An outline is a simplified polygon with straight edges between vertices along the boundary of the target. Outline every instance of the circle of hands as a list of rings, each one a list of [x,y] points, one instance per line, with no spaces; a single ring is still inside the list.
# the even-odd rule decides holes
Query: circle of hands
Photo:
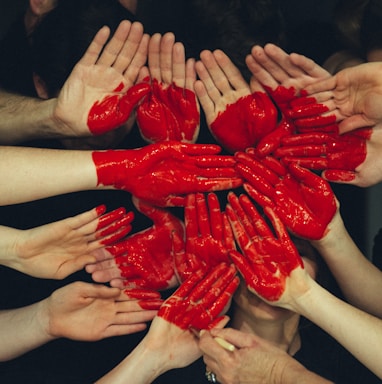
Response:
[[[309,286],[307,274],[290,234],[309,240],[319,240],[328,234],[339,207],[328,181],[366,186],[378,177],[368,169],[381,142],[379,129],[367,127],[343,133],[338,125],[343,118],[324,96],[310,97],[304,90],[315,82],[328,77],[328,73],[309,59],[299,55],[288,55],[276,46],[254,47],[246,62],[253,75],[249,85],[223,51],[203,51],[198,61],[186,59],[183,45],[170,33],[148,37],[138,23],[124,22],[107,45],[108,32],[104,29],[100,31],[65,85],[57,100],[55,115],[60,123],[77,136],[104,134],[105,120],[111,130],[135,114],[140,133],[149,144],[134,151],[122,151],[113,163],[120,175],[128,167],[132,181],[109,179],[104,154],[93,154],[100,183],[132,192],[135,207],[152,221],[152,226],[140,232],[128,235],[132,225],[131,213],[112,214],[100,227],[85,223],[94,233],[86,232],[87,243],[79,258],[73,251],[71,262],[60,262],[54,277],[61,278],[85,266],[95,282],[108,283],[118,291],[124,290],[124,300],[119,295],[115,302],[132,301],[147,317],[136,322],[137,327],[156,315],[152,327],[176,326],[177,331],[223,327],[226,322],[224,314],[239,283],[238,271],[250,290],[268,303],[290,308],[294,295],[302,295]],[[218,143],[232,155],[220,155],[220,146],[196,143],[200,128],[200,106],[204,112],[209,130]],[[216,190],[229,191],[225,208],[220,205]],[[169,210],[171,206],[184,207],[184,220],[180,219]],[[165,302],[158,292],[179,287]],[[237,196],[233,190],[241,185],[245,192]]]

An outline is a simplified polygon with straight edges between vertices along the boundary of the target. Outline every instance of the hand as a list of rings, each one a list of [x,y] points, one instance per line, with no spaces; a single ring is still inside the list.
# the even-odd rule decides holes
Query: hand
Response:
[[[196,69],[200,79],[195,84],[195,91],[204,110],[209,129],[219,144],[231,152],[242,151],[257,144],[260,139],[276,127],[277,111],[274,105],[260,85],[252,91],[238,70],[226,55],[220,49],[213,52],[203,51],[200,56],[201,60],[196,63]]]
[[[247,181],[244,186],[248,194],[259,204],[263,207],[271,207],[291,232],[300,237],[310,240],[317,240],[324,236],[337,209],[336,199],[328,182],[308,170],[301,167],[295,163],[290,164],[287,169],[276,158],[268,157],[260,160],[252,153],[237,153],[238,171]]]
[[[267,44],[264,48],[257,46],[252,47],[251,55],[247,55],[246,63],[253,75],[252,83],[254,87],[259,81],[267,91],[282,113],[283,117],[282,122],[279,126],[276,134],[272,132],[264,138],[257,148],[257,153],[262,156],[270,155],[278,146],[283,136],[288,135],[296,130],[295,124],[290,117],[295,110],[300,110],[302,106],[306,109],[308,104],[311,114],[313,107],[315,115],[327,111],[326,107],[317,105],[316,101],[312,98],[300,97],[306,95],[305,87],[319,80],[330,76],[329,73],[309,59],[305,58],[302,64],[296,65],[291,59],[298,55],[289,55],[284,51],[278,47],[272,44]],[[333,121],[331,117],[327,120],[321,121],[321,124],[328,124]]]
[[[249,290],[268,302],[279,302],[285,292],[288,278],[294,270],[303,269],[303,263],[283,224],[270,207],[265,207],[264,212],[272,223],[275,235],[269,227],[266,222],[246,195],[242,195],[238,198],[232,191],[228,196],[227,214],[237,241],[241,250],[242,254],[236,251],[230,253],[231,258],[242,275]]]
[[[174,33],[167,33],[162,36],[157,33],[152,36],[149,43],[148,56],[148,70],[142,69],[140,76],[144,84],[150,84],[151,92],[147,94],[137,108],[137,122],[142,136],[147,142],[151,143],[171,140],[189,143],[195,143],[198,136],[200,119],[199,106],[193,88],[196,77],[194,65],[194,59],[185,60],[185,52],[183,44],[175,41]]]
[[[47,299],[40,302],[41,308],[40,314],[41,322],[47,333],[53,338],[63,337],[75,340],[90,341],[100,340],[105,338],[138,332],[146,329],[146,323],[154,317],[157,311],[143,309],[137,299],[131,299],[117,288],[110,288],[102,285],[98,285],[81,282],[75,282],[57,290]]]
[[[216,374],[217,380],[221,383],[256,383],[279,384],[302,382],[307,383],[316,383],[311,376],[317,376],[308,371],[296,360],[287,353],[266,340],[261,338],[254,334],[245,333],[231,328],[225,328],[223,329],[214,329],[209,332],[204,332],[200,339],[199,346],[203,353],[203,358],[208,370],[212,371]],[[237,347],[235,351],[231,352],[224,349],[215,342],[214,337],[221,337]],[[329,383],[326,379],[316,381],[318,383]]]
[[[5,251],[6,255],[15,255],[4,263],[10,267],[38,278],[62,279],[83,268],[87,264],[95,261],[95,252],[106,245],[111,244],[125,236],[131,229],[131,222],[134,218],[132,211],[126,214],[124,209],[120,208],[106,214],[104,205],[76,216],[28,230],[19,230],[3,227],[4,234],[8,239],[15,236],[11,250]]]
[[[155,207],[137,199],[133,199],[134,203],[137,209],[148,217],[153,221],[153,226],[140,232],[133,234],[126,239],[99,252],[97,256],[98,260],[96,264],[86,266],[87,272],[91,273],[94,281],[99,282],[110,282],[111,286],[122,288],[126,286],[131,287],[137,287],[161,290],[172,288],[178,285],[178,281],[175,273],[172,255],[173,237],[176,235],[183,243],[184,233],[183,222],[166,210]]]
[[[238,286],[239,282],[234,265],[222,263],[206,271],[201,270],[197,270],[188,280],[184,281],[174,294],[164,302],[158,313],[158,316],[184,330],[192,327],[198,330],[206,329],[210,329],[221,321],[221,316],[227,309],[232,296]]]
[[[376,74],[380,73],[382,67],[381,63],[367,63],[344,69],[332,77],[323,80],[306,87],[307,92],[320,103],[326,106],[329,112],[334,113],[339,124],[339,131],[342,133],[365,127],[379,127],[382,121],[382,115],[380,107],[381,102],[382,86],[381,80]]]
[[[206,192],[235,188],[243,184],[234,169],[235,160],[229,156],[217,156],[221,148],[215,145],[189,144],[169,141],[150,145],[139,149],[115,151],[99,151],[93,152],[93,159],[96,169],[98,180],[98,185],[110,186],[131,192],[135,196],[156,206],[184,206],[187,193]]]
[[[223,327],[228,321],[227,317],[220,317],[221,313],[227,305],[238,284],[238,279],[235,275],[235,267],[222,264],[213,269],[206,275],[200,270],[186,282],[171,296],[167,299],[154,319],[147,334],[132,352],[117,366],[100,379],[96,383],[124,382],[128,376],[131,382],[152,383],[158,376],[172,369],[188,366],[201,355],[198,346],[198,340],[189,329],[195,325],[201,325],[205,327]],[[142,366],[146,367],[143,371],[138,368]]]
[[[185,210],[186,243],[184,248],[183,239],[177,239],[176,245],[173,249],[178,250],[174,256],[176,272],[179,280],[181,282],[186,280],[199,269],[207,270],[223,262],[228,263],[230,262],[228,255],[229,251],[235,249],[235,243],[232,231],[226,215],[221,212],[218,199],[216,195],[212,193],[208,194],[207,201],[202,193],[188,195]]]
[[[109,43],[105,46],[110,32],[108,28],[104,27],[97,34],[82,58],[74,68],[59,94],[54,112],[55,119],[68,136],[77,137],[102,134],[124,124],[128,119],[135,105],[150,90],[147,85],[134,85],[136,81],[141,67],[145,64],[147,56],[148,36],[143,34],[143,27],[139,22],[132,23],[125,20],[120,25]]]
[[[382,180],[382,175],[378,165],[382,160],[380,153],[382,141],[382,131],[375,127],[370,129],[366,128],[346,133],[341,135],[335,134],[319,133],[321,132],[294,135],[283,139],[282,146],[275,151],[275,156],[281,157],[283,162],[288,164],[293,162],[309,169],[323,171],[321,175],[323,178],[331,182],[352,184],[361,187],[366,187],[376,184]]]
[[[247,56],[246,63],[256,80],[262,84],[270,94],[282,112],[287,116],[292,102],[299,97],[306,95],[305,88],[309,85],[331,76],[327,71],[311,60],[307,58],[296,66],[292,59],[292,55],[288,55],[285,51],[273,44],[267,44],[264,48],[257,46],[253,47],[250,55]]]

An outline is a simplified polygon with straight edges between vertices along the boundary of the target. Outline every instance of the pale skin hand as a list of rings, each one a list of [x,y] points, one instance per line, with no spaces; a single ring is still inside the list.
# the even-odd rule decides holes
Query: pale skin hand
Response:
[[[114,336],[129,334],[141,331],[146,328],[146,322],[150,321],[156,314],[157,310],[143,310],[136,299],[132,300],[118,289],[109,287],[81,282],[75,282],[57,290],[50,297],[32,305],[14,310],[8,310],[0,312],[0,322],[2,326],[0,358],[3,361],[11,359],[40,346],[54,339],[63,337],[71,339],[86,341],[94,341]]]
[[[264,48],[257,46],[253,47],[251,53],[246,59],[246,64],[258,82],[274,91],[279,85],[287,88],[293,87],[296,92],[297,96],[300,91],[304,89],[309,85],[330,76],[328,72],[308,58],[303,64],[297,65],[292,61],[292,57],[280,48],[273,44],[267,44]]]
[[[41,278],[62,279],[83,268],[87,264],[96,261],[95,251],[105,246],[110,241],[118,240],[131,230],[130,224],[133,218],[132,214],[127,215],[122,211],[105,227],[99,227],[100,217],[96,208],[76,216],[38,227],[27,230],[21,230],[5,227],[0,227],[0,232],[2,233],[0,245],[2,248],[0,260],[2,264],[35,277]]]
[[[113,37],[105,47],[110,32],[107,27],[102,28],[95,37],[84,55],[74,68],[71,74],[61,90],[53,111],[53,118],[60,131],[58,136],[91,136],[87,122],[89,110],[95,102],[103,100],[106,95],[122,95],[135,84],[140,70],[145,63],[147,58],[148,35],[144,34],[142,24],[125,20],[120,24]],[[115,90],[123,83],[123,88]]]
[[[217,376],[218,381],[223,384],[237,383],[280,384],[293,384],[297,382],[301,384],[329,384],[331,382],[309,371],[293,358],[284,351],[265,340],[253,334],[244,333],[240,331],[230,328],[223,329],[213,329],[209,332],[203,332],[200,339],[199,346],[203,353],[203,358],[208,370],[214,372]],[[224,349],[215,341],[213,337],[220,337],[237,347],[233,352]]]
[[[328,106],[329,110],[336,115],[339,125],[340,132],[343,133],[363,127],[372,127],[378,130],[381,130],[382,116],[380,105],[382,100],[382,82],[379,74],[382,68],[382,64],[377,62],[372,63],[367,63],[344,69],[332,77],[311,85],[306,88],[307,92],[321,102]],[[292,59],[301,65],[308,60],[303,55]]]

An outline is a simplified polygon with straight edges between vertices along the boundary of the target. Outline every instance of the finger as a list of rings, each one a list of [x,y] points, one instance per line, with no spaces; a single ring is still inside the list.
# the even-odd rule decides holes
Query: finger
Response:
[[[141,54],[145,51],[147,55],[147,48],[141,46],[141,44],[143,37],[143,25],[138,22],[134,22],[131,27],[119,52],[113,65],[114,69],[123,74],[131,64],[136,56],[137,52]],[[144,63],[143,59],[147,59],[143,54],[143,57],[140,57],[141,67]],[[139,51],[140,46],[143,49]],[[147,38],[145,43],[148,44]]]
[[[216,87],[221,93],[225,93],[231,90],[232,88],[227,78],[227,76],[223,70],[220,66],[213,52],[206,50],[201,52],[200,58],[204,65],[213,83],[214,87]],[[224,63],[227,64],[227,61],[223,52],[218,51],[216,54],[219,59]]]
[[[254,47],[252,50],[252,55],[248,55],[245,60],[248,68],[251,72],[257,81],[264,86],[265,86],[272,90],[276,90],[279,85],[279,83],[274,79],[272,75],[267,72],[257,61],[254,55],[258,55],[257,50],[263,48],[259,47]]]
[[[126,40],[128,35],[131,28],[131,22],[127,20],[123,20],[119,25],[117,29],[107,45],[102,52],[102,53],[97,61],[97,64],[108,67],[113,65],[123,46]]]
[[[185,88],[186,84],[186,64],[184,44],[177,42],[173,45],[172,56],[172,77],[169,82],[169,84],[173,83],[177,86],[181,88]]]
[[[99,30],[90,44],[85,53],[78,63],[87,66],[94,65],[97,61],[102,50],[107,40],[110,35],[110,29],[106,26]]]
[[[155,33],[155,34],[151,36],[149,43],[148,50],[148,65],[150,73],[151,78],[156,80],[161,81],[160,55],[160,47],[161,43],[162,35],[158,33]]]
[[[227,55],[221,50],[214,50],[213,54],[217,63],[224,73],[225,73],[226,77],[229,81],[233,88],[237,90],[244,89],[244,90],[248,89],[248,85],[238,68],[234,65]]]
[[[173,49],[175,42],[175,35],[169,31],[168,33],[164,34],[161,41],[160,46],[160,65],[161,77],[157,79],[160,80],[166,85],[171,85],[173,80]]]

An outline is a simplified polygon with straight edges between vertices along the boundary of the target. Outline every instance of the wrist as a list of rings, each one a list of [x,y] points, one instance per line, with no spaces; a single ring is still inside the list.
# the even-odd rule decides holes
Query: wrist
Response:
[[[126,180],[130,179],[133,167],[131,156],[132,151],[126,150],[108,150],[106,151],[96,151],[92,152],[92,158],[96,168],[97,178],[97,186],[111,187],[115,189],[126,190],[130,191]]]

